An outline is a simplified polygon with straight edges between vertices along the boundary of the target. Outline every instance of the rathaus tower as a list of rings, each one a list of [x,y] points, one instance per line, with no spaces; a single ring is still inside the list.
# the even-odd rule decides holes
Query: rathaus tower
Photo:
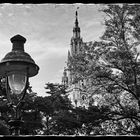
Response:
[[[62,80],[62,84],[66,86],[67,88],[67,89],[69,96],[70,99],[75,106],[87,106],[88,102],[87,95],[83,90],[83,86],[87,83],[86,82],[85,80],[81,80],[76,82],[74,80],[74,70],[73,72],[70,65],[71,61],[70,63],[71,58],[78,54],[79,54],[83,51],[85,50],[83,49],[85,44],[82,39],[80,35],[80,29],[78,19],[78,13],[76,10],[75,17],[75,21],[73,29],[73,35],[70,42],[70,50],[68,52],[67,64],[67,68],[64,69]]]

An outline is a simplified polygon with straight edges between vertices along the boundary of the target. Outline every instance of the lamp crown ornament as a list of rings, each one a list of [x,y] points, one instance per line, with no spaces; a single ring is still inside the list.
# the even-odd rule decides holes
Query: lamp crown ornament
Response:
[[[38,74],[39,68],[29,54],[24,51],[24,43],[26,42],[26,38],[25,38],[22,36],[18,34],[18,35],[13,36],[10,40],[12,44],[12,51],[6,54],[4,58],[1,60],[0,65],[1,66],[0,69],[0,76],[3,76],[10,71],[22,71],[26,69],[28,69],[28,76],[31,77],[32,77]]]
[[[24,43],[26,42],[26,38],[25,38],[22,36],[18,34],[19,35],[16,35],[10,39],[13,44],[13,46],[12,50],[14,51],[19,50],[20,51],[24,51]]]

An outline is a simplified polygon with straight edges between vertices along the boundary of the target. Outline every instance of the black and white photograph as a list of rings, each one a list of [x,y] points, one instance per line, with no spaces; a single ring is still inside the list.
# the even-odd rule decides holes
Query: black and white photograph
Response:
[[[19,3],[15,4],[9,3],[1,3],[0,6],[0,137],[7,136],[16,136],[20,137],[27,136],[36,136],[81,137],[130,136],[140,136],[140,5],[133,3],[107,3],[109,4],[101,3],[97,4],[93,3],[83,4],[85,3],[73,3],[69,4],[63,3],[59,4],[51,3],[42,3],[38,4],[28,3]]]

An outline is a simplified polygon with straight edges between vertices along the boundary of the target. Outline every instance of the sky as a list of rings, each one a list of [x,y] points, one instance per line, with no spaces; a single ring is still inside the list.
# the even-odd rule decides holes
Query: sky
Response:
[[[94,41],[99,39],[99,37],[103,34],[104,30],[104,24],[103,26],[104,17],[103,13],[99,12],[99,9],[103,6],[99,4],[50,4],[45,3],[43,4],[4,4],[0,4],[0,60],[12,49],[12,45],[10,41],[10,38],[18,34],[19,34],[26,38],[27,40],[24,46],[26,52],[33,58],[36,63],[40,68],[38,75],[34,77],[30,78],[30,83],[33,91],[37,93],[38,96],[46,96],[45,83],[51,82],[56,83],[61,83],[61,79],[63,74],[64,67],[66,67],[67,55],[69,49],[70,51],[70,41],[72,36],[72,32],[75,20],[75,12],[78,6],[79,7],[78,12],[78,16],[79,24],[81,31],[81,36],[84,42]]]

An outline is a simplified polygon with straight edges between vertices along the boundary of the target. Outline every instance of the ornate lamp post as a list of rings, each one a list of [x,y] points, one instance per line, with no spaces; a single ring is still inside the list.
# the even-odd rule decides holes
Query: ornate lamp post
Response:
[[[14,135],[19,135],[20,131],[20,127],[22,123],[20,110],[23,102],[23,100],[26,94],[26,91],[29,85],[29,77],[32,77],[38,74],[39,68],[29,54],[24,51],[24,44],[26,41],[26,39],[20,35],[17,35],[11,38],[12,45],[13,43],[12,50],[12,51],[6,54],[6,56],[1,60],[0,65],[0,74],[1,78],[5,78],[6,80],[6,91],[7,99],[10,105],[14,111],[14,119],[10,120],[9,122],[10,126],[14,129]],[[18,100],[16,103],[12,100],[12,94],[16,96]]]

